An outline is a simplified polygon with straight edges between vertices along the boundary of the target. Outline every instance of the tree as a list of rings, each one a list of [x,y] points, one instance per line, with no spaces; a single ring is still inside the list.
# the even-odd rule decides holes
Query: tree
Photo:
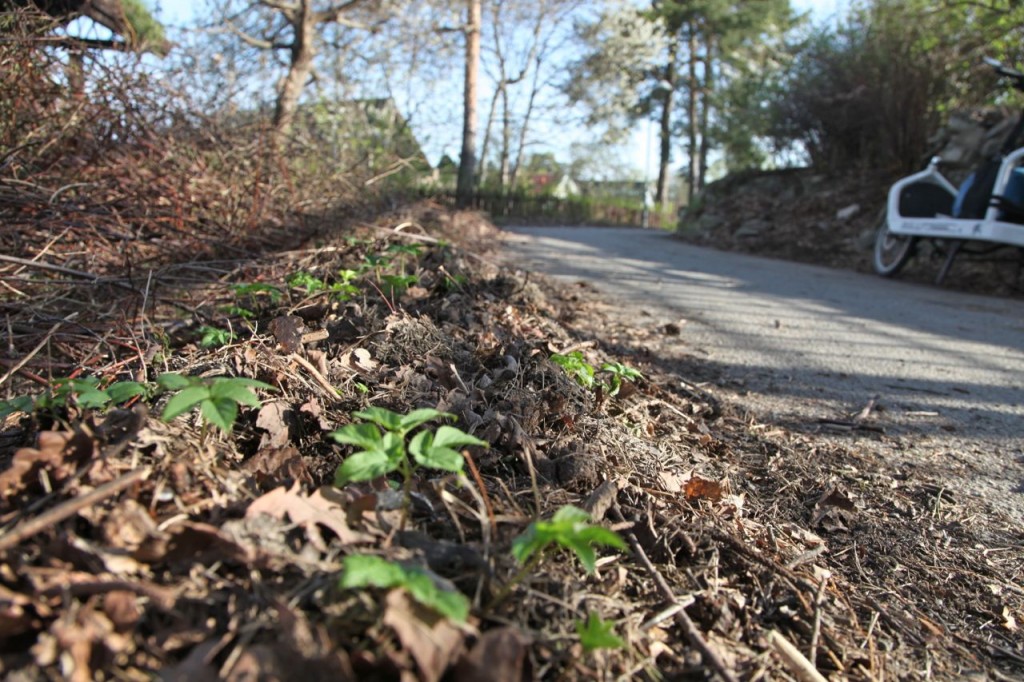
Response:
[[[952,108],[985,103],[993,94],[994,75],[981,62],[981,55],[991,55],[1016,64],[1024,55],[1019,38],[1024,19],[1024,7],[1018,5],[948,2],[936,4],[922,0],[875,0],[855,9],[839,27],[819,31],[799,50],[773,102],[773,139],[777,146],[792,144],[802,148],[815,166],[824,171],[872,170],[899,174],[918,166],[931,152],[929,139]]]
[[[484,70],[494,85],[485,129],[480,158],[487,160],[495,124],[498,128],[498,185],[502,190],[514,185],[525,154],[533,117],[543,104],[545,91],[559,92],[555,82],[553,66],[572,34],[566,30],[567,21],[580,4],[579,0],[489,0],[484,4],[485,16]],[[485,174],[481,171],[479,181],[485,181]]]
[[[278,145],[292,126],[300,97],[313,72],[316,58],[325,40],[322,31],[325,25],[353,29],[370,29],[373,16],[370,12],[361,18],[356,12],[372,4],[370,0],[346,0],[339,2],[317,2],[313,0],[224,0],[220,4],[220,14],[223,25],[249,47],[276,54],[282,52],[286,54],[286,72],[279,84],[273,118],[275,135]]]
[[[169,48],[162,27],[141,0],[3,0],[0,4],[0,10],[24,8],[35,8],[64,23],[68,22],[79,16],[83,16],[108,29],[117,36],[121,36],[125,41],[89,39],[74,39],[76,45],[119,50],[150,51],[164,55]]]
[[[726,102],[716,96],[719,90],[727,87],[730,64],[746,62],[750,50],[757,50],[789,31],[795,20],[788,0],[761,0],[757,2],[745,2],[734,0],[656,0],[649,16],[663,24],[666,32],[671,38],[666,72],[673,73],[672,69],[686,73],[685,80],[676,89],[686,95],[685,124],[688,157],[687,182],[690,198],[704,186],[709,152],[714,141],[713,126],[716,117],[728,117],[728,111],[715,112]],[[664,139],[665,126],[663,121],[662,130],[663,136],[662,165],[666,163]],[[659,193],[659,199],[664,201],[664,196]]]
[[[477,105],[481,36],[481,0],[467,0],[467,20],[464,28],[465,42],[464,109],[462,144],[456,194],[459,207],[468,207],[472,202],[476,172]]]
[[[666,23],[628,3],[611,3],[592,21],[580,24],[578,32],[586,54],[571,65],[566,90],[570,98],[586,110],[588,124],[605,128],[605,139],[618,139],[640,119],[657,116],[659,127],[659,171],[657,199],[663,203],[667,198],[667,185],[673,132],[672,113],[676,83],[676,58],[678,47],[671,32],[666,29]]]

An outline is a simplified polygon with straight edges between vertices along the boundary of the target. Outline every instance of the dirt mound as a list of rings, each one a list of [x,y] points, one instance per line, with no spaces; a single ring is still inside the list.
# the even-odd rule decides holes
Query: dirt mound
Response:
[[[734,174],[709,185],[692,208],[682,213],[676,234],[686,241],[715,248],[872,273],[871,261],[875,232],[884,219],[884,208],[890,180],[873,175],[826,176],[804,168],[772,171],[753,171]],[[1024,276],[1019,249],[1005,248],[980,256],[961,255],[941,287],[985,294],[1012,296],[1024,295]],[[930,243],[922,243],[917,255],[900,275],[899,279],[932,284],[944,260],[944,252]]]
[[[793,677],[859,679],[1016,675],[1024,671],[1017,630],[1024,597],[1014,580],[1024,565],[1015,527],[972,523],[977,511],[951,493],[880,475],[872,456],[807,439],[722,408],[709,388],[694,382],[700,367],[677,362],[657,342],[665,331],[619,324],[586,287],[561,288],[496,266],[486,257],[495,229],[476,213],[451,214],[428,204],[254,258],[178,263],[141,280],[113,279],[89,289],[50,270],[5,263],[0,271],[35,306],[9,304],[0,480],[0,671],[17,679],[275,679],[564,680]]]

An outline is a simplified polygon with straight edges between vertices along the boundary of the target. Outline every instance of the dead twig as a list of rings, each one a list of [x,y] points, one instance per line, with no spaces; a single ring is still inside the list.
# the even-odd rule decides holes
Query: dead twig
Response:
[[[3,254],[0,254],[0,261],[7,262],[29,268],[58,272],[70,276],[89,280],[93,282],[98,282],[100,277],[92,273],[85,272],[64,267],[30,260]]]
[[[293,353],[290,358],[306,369],[320,386],[335,400],[339,400],[341,396],[337,390],[309,361],[297,354]]]
[[[684,609],[680,609],[671,616],[683,630],[686,637],[691,644],[699,650],[706,664],[713,668],[725,682],[738,682],[736,677],[732,673],[718,654],[710,645]],[[624,534],[637,559],[648,573],[654,582],[660,595],[671,605],[678,603],[676,596],[665,579],[649,559],[639,541],[631,531]],[[616,505],[608,511],[614,520],[621,523],[625,520]]]
[[[827,682],[826,678],[818,672],[815,666],[783,635],[776,630],[771,630],[768,634],[768,640],[772,647],[796,678],[802,682]]]
[[[147,478],[151,472],[150,468],[146,467],[132,471],[85,494],[71,499],[36,517],[20,524],[0,538],[0,552],[13,548],[25,540],[89,507],[130,487],[134,484]]]
[[[42,350],[61,326],[77,317],[77,313],[72,313],[62,320],[53,325],[44,336],[44,338],[29,353],[6,372],[0,379],[0,386],[12,376],[28,363],[37,354]]]

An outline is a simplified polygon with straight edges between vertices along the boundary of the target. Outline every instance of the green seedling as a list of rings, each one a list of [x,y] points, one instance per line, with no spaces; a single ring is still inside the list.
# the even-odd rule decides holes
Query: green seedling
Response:
[[[233,288],[236,297],[241,298],[247,297],[254,299],[265,294],[270,300],[271,304],[276,304],[280,301],[282,293],[278,287],[264,283],[250,283],[246,284],[235,285]]]
[[[373,271],[376,281],[380,281],[381,270],[385,267],[390,264],[390,257],[372,254],[368,254],[364,260],[365,260],[363,268],[364,272]]]
[[[287,277],[286,282],[289,287],[305,289],[307,294],[313,294],[325,290],[326,286],[323,280],[314,276],[310,273],[304,271],[300,271],[294,273]]]
[[[382,275],[380,278],[383,292],[388,298],[400,297],[407,291],[409,287],[418,282],[418,277],[414,275]]]
[[[585,360],[582,352],[577,350],[567,354],[561,354],[555,353],[550,356],[551,361],[563,368],[578,384],[585,388],[593,388],[595,384],[595,367]]]
[[[235,339],[235,335],[232,331],[208,325],[200,326],[198,331],[200,335],[200,346],[204,348],[218,348],[229,344]]]
[[[393,244],[388,246],[386,252],[392,255],[401,256],[410,256],[417,257],[421,254],[422,249],[419,245],[411,244]]]
[[[512,554],[519,563],[531,568],[541,561],[546,554],[555,550],[558,546],[571,550],[581,562],[588,573],[593,573],[596,569],[596,559],[595,546],[606,546],[625,551],[627,547],[622,538],[612,531],[590,523],[590,516],[587,512],[572,505],[565,505],[558,510],[549,521],[536,521],[530,524],[524,533],[513,540],[512,547]]]
[[[488,443],[451,426],[443,425],[433,431],[426,429],[419,431],[406,444],[406,438],[414,429],[431,421],[452,419],[455,415],[428,408],[414,410],[404,416],[383,408],[371,407],[355,413],[351,416],[366,421],[350,424],[329,434],[336,442],[362,448],[350,455],[337,469],[334,484],[340,487],[350,482],[371,480],[397,471],[403,479],[403,527],[411,496],[412,477],[419,467],[461,473],[464,463],[461,453],[454,448],[472,445],[488,447]]]
[[[256,318],[256,312],[242,306],[234,305],[230,305],[222,307],[222,311],[228,315],[240,317],[246,320],[250,320]]]
[[[4,419],[8,416],[15,413],[22,412],[30,414],[35,412],[37,408],[37,396],[24,395],[18,396],[8,400],[0,401],[0,420]]]
[[[7,401],[0,401],[0,420],[16,412],[32,413],[65,408],[73,404],[82,409],[102,409],[110,405],[118,405],[124,403],[137,396],[147,396],[151,389],[145,384],[132,381],[114,382],[100,389],[100,380],[94,376],[84,378],[62,378],[54,380],[52,388],[36,396],[19,396]]]
[[[453,274],[446,272],[443,272],[444,278],[442,281],[442,285],[445,291],[452,291],[462,289],[468,281],[468,277],[466,275],[458,274]]]
[[[412,244],[392,244],[386,249],[386,253],[398,259],[400,273],[405,274],[406,270],[406,266],[408,258],[418,258],[422,251],[420,246]]]
[[[157,384],[165,391],[177,391],[168,401],[161,416],[163,420],[169,422],[178,416],[199,406],[203,421],[200,441],[204,441],[210,423],[226,433],[230,433],[237,418],[240,404],[256,408],[262,405],[261,401],[251,389],[258,388],[269,390],[276,390],[273,386],[256,380],[239,377],[221,377],[209,378],[185,376],[177,373],[164,373],[157,378]]]
[[[451,620],[464,623],[469,615],[470,601],[461,593],[451,587],[440,584],[433,574],[420,567],[398,564],[372,555],[350,555],[343,560],[343,571],[339,580],[339,586],[344,589],[375,587],[384,589],[399,588],[405,589],[416,602],[433,610]]]
[[[586,511],[571,505],[564,505],[548,521],[538,520],[531,523],[523,533],[512,541],[512,554],[521,567],[491,602],[490,609],[505,600],[516,586],[528,575],[534,572],[543,559],[554,552],[560,547],[568,549],[575,554],[588,573],[594,573],[596,569],[596,557],[595,546],[604,546],[625,551],[627,546],[620,536],[612,531],[590,523],[590,516]]]
[[[605,648],[610,649],[620,649],[626,646],[625,641],[613,633],[613,625],[612,621],[604,621],[596,612],[590,612],[586,621],[575,620],[575,628],[585,652],[589,653],[597,649]]]
[[[643,375],[637,370],[617,362],[606,362],[601,365],[601,371],[609,373],[610,377],[609,383],[605,385],[609,396],[614,396],[619,393],[623,381],[635,382],[643,379]]]

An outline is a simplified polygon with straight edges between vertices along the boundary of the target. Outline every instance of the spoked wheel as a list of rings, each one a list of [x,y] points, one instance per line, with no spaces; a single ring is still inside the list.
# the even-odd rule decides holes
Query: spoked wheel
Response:
[[[877,230],[874,249],[873,266],[877,274],[888,277],[894,275],[907,263],[914,253],[918,237],[897,235],[890,232],[887,223],[883,223]]]

